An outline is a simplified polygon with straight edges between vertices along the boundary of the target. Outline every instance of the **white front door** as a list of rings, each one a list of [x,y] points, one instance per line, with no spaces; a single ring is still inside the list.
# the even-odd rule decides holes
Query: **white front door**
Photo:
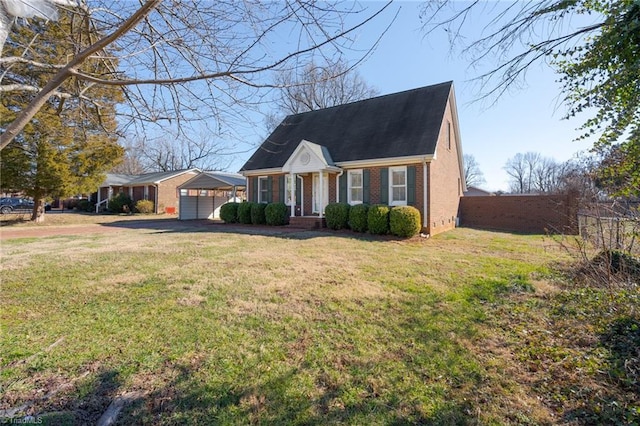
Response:
[[[314,213],[320,214],[324,213],[324,207],[328,204],[329,194],[329,181],[327,173],[322,173],[322,178],[319,173],[313,173],[313,204],[312,208]]]

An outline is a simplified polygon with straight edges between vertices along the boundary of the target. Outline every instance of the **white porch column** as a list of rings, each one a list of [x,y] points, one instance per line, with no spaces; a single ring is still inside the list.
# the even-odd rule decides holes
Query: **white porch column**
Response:
[[[296,178],[294,174],[290,173],[289,175],[290,179],[288,191],[290,191],[291,196],[290,203],[291,203],[290,208],[290,216],[293,217],[295,216],[296,196]]]
[[[428,229],[429,221],[429,213],[428,209],[429,205],[428,200],[428,196],[429,192],[428,191],[429,184],[428,177],[428,163],[425,161],[423,164],[423,227]]]
[[[324,187],[323,172],[322,169],[319,173],[319,218],[323,218],[324,202]]]
[[[301,216],[304,216],[304,177],[300,176],[301,184],[301,203],[300,201],[301,207]],[[297,186],[297,183],[296,184]]]

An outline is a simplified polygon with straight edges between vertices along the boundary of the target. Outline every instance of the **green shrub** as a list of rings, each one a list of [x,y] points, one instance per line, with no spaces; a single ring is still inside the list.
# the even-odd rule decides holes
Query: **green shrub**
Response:
[[[347,228],[349,220],[350,205],[346,203],[330,203],[326,206],[325,211],[326,223],[328,228],[337,230]]]
[[[153,213],[154,211],[154,202],[150,200],[138,200],[135,205],[135,211],[139,213],[148,214]]]
[[[80,200],[75,198],[71,198],[63,201],[64,208],[70,210],[78,209],[78,207]]]
[[[238,222],[244,224],[251,224],[252,222],[251,212],[253,203],[251,202],[244,202],[239,204],[237,212]]]
[[[255,225],[266,224],[265,211],[267,204],[261,203],[252,203],[251,208],[251,223]]]
[[[419,210],[411,206],[398,206],[391,209],[389,215],[389,222],[390,232],[394,235],[404,238],[412,237],[418,234],[422,228],[421,223],[421,219]]]
[[[220,206],[220,218],[226,223],[238,223],[238,211],[240,203],[234,202],[228,202]]]
[[[358,205],[351,206],[349,210],[349,219],[348,224],[351,229],[357,232],[366,232],[368,229],[367,220],[369,206],[366,204],[356,204]]]
[[[279,226],[286,225],[288,221],[288,217],[287,213],[288,209],[286,204],[282,203],[271,203],[266,206],[265,211],[265,217],[267,225],[275,226]]]
[[[130,196],[122,192],[120,192],[115,196],[110,199],[108,203],[108,210],[113,213],[129,213],[133,211],[133,202]]]
[[[383,205],[374,205],[369,208],[367,216],[367,226],[370,233],[375,234],[381,235],[389,233],[389,213],[390,209],[389,206]]]
[[[95,211],[95,204],[93,203],[89,200],[85,199],[80,199],[82,200],[79,200],[75,208],[77,210],[83,212],[91,212]]]

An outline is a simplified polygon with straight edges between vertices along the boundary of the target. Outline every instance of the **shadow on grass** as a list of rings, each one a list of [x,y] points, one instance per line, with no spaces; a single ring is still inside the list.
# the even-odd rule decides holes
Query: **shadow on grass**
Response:
[[[58,384],[56,388],[47,389],[47,393],[38,401],[32,401],[29,408],[6,419],[0,418],[0,423],[38,423],[58,426],[91,424],[95,425],[119,390],[121,385],[118,372],[114,370],[101,370],[95,375],[91,375],[78,381],[72,385]],[[33,412],[31,416],[25,415]]]
[[[219,234],[235,234],[263,236],[297,240],[304,240],[323,237],[335,237],[371,241],[405,241],[407,240],[390,235],[376,235],[365,233],[357,233],[350,230],[332,230],[327,228],[317,229],[310,229],[291,227],[287,225],[283,226],[230,224],[219,221],[213,221],[208,219],[183,221],[175,219],[143,219],[137,220],[116,221],[100,224],[103,226],[130,229],[146,229],[158,234],[165,233],[182,233],[203,232]]]
[[[208,385],[200,384],[189,367],[181,366],[179,375],[164,387],[156,390],[126,409],[120,420],[120,424],[263,424],[267,425],[278,424],[324,425],[329,424],[363,424],[382,423],[392,425],[421,424],[438,425],[466,425],[477,424],[476,419],[470,416],[471,410],[468,404],[449,403],[427,416],[402,403],[392,407],[371,395],[347,404],[343,403],[346,390],[340,387],[327,387],[321,393],[311,396],[296,392],[296,381],[300,380],[298,369],[292,368],[252,386],[243,387],[231,382]]]
[[[609,351],[609,369],[606,373],[607,385],[603,390],[586,392],[585,402],[579,408],[569,411],[564,418],[569,421],[578,421],[582,424],[624,424],[635,425],[640,424],[640,414],[638,403],[640,399],[640,319],[629,316],[622,316],[612,321],[608,328],[600,337],[600,344]]]
[[[613,378],[622,386],[635,393],[636,397],[640,401],[640,318],[628,316],[623,316],[613,321],[606,332],[601,337],[601,344],[610,351],[610,356],[611,370],[609,374]]]

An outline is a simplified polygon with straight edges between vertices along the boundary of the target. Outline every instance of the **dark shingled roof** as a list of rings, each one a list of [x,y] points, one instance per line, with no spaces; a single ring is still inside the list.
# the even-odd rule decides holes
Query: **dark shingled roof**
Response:
[[[283,121],[244,165],[240,171],[267,169],[282,167],[303,139],[327,148],[335,163],[347,161],[434,154],[447,102],[452,86],[452,81],[415,89],[328,108],[288,116]]]

